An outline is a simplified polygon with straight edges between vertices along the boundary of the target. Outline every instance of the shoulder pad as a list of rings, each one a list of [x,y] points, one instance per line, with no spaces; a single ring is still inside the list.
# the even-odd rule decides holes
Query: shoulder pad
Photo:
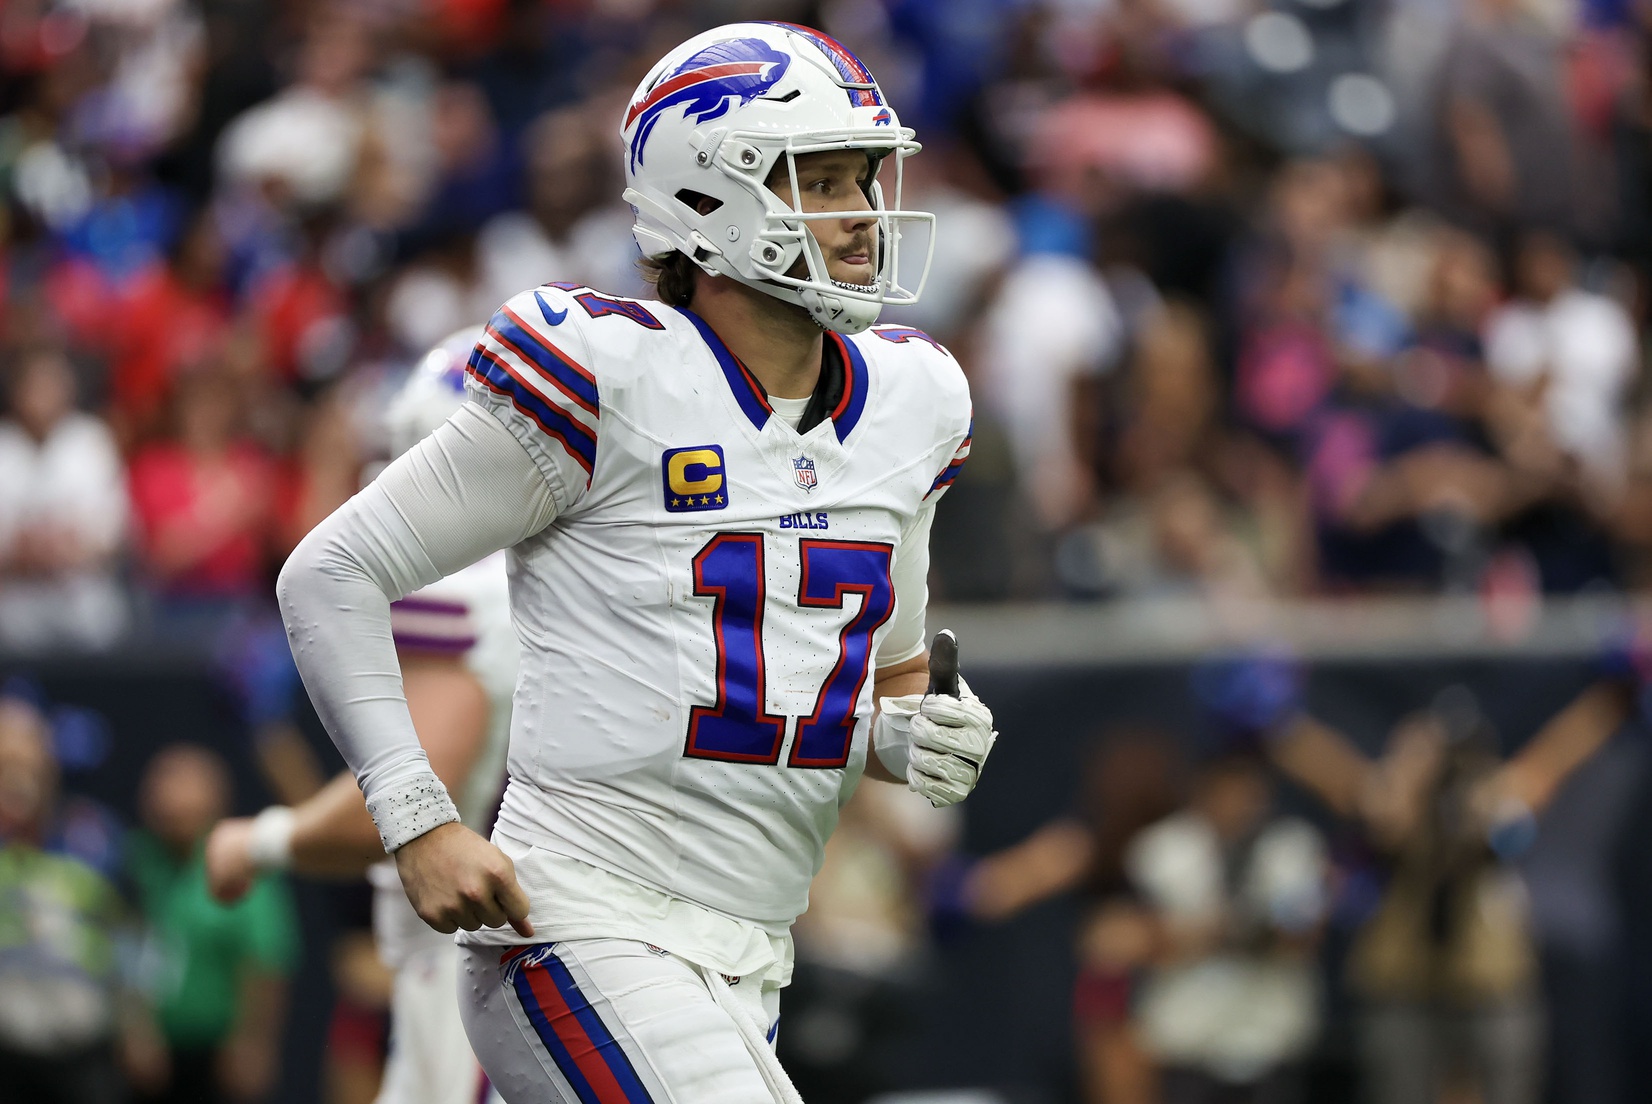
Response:
[[[902,381],[911,381],[930,388],[933,400],[953,417],[967,421],[969,414],[969,388],[960,364],[949,350],[932,336],[916,328],[899,325],[882,325],[874,327],[852,339],[868,360],[876,361],[885,367],[886,375]]]

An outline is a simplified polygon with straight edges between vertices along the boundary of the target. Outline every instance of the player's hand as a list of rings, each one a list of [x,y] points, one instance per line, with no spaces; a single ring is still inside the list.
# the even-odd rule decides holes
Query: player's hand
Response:
[[[253,818],[242,817],[222,820],[212,830],[205,846],[205,866],[209,891],[216,900],[226,904],[235,902],[247,892],[259,871],[252,856],[251,843],[253,828]]]
[[[911,718],[907,777],[910,788],[929,799],[937,807],[953,805],[964,799],[978,783],[982,768],[997,738],[991,711],[963,684],[959,698],[936,693],[925,695],[916,716]]]
[[[395,863],[407,896],[417,914],[432,928],[443,933],[509,925],[521,936],[532,937],[533,929],[528,920],[529,900],[516,879],[513,862],[498,848],[458,822],[448,822],[412,840],[394,852]]]

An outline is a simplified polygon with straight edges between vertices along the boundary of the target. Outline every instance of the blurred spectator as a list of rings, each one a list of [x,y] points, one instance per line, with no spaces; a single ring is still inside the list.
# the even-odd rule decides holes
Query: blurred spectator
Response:
[[[1240,540],[1230,508],[1219,499],[1214,489],[1194,471],[1185,469],[1170,473],[1140,499],[1116,499],[1106,524],[1095,528],[1099,591],[1116,596],[1163,598],[1189,595],[1214,600],[1261,599],[1269,590],[1253,551]],[[1069,567],[1067,579],[1075,577]]]
[[[896,1083],[913,1030],[913,1012],[928,951],[921,896],[939,860],[954,846],[961,826],[953,809],[936,809],[903,787],[862,786],[844,807],[810,891],[810,907],[794,928],[798,953],[792,985],[788,988],[787,1027],[780,1054],[800,1094],[810,1102],[855,1104]]]
[[[1021,218],[1022,257],[1011,266],[984,317],[979,359],[982,370],[975,401],[992,412],[1009,434],[1024,497],[1043,531],[1054,533],[1090,516],[1095,511],[1097,491],[1080,427],[1094,424],[1095,379],[1116,365],[1124,339],[1123,324],[1105,280],[1088,259],[1089,229],[1082,217],[1049,200],[1028,201]]]
[[[1077,937],[1078,975],[1073,989],[1073,1024],[1085,1099],[1090,1104],[1157,1104],[1157,1075],[1132,1016],[1143,968],[1151,961],[1157,940],[1154,919],[1136,894],[1126,870],[1126,855],[1141,831],[1174,812],[1181,802],[1180,762],[1170,734],[1145,728],[1126,727],[1104,733],[1087,757],[1079,800],[1072,814],[1049,822],[1021,842],[978,860],[958,876],[958,906],[966,918],[992,923],[1005,921],[1057,894],[1074,890],[1084,894],[1088,908]]]
[[[1187,809],[1147,829],[1130,845],[1125,860],[1130,879],[1159,928],[1159,943],[1136,1013],[1143,1044],[1162,1066],[1161,1087],[1165,1104],[1292,1101],[1301,1098],[1305,1059],[1320,1030],[1320,996],[1313,946],[1326,909],[1326,850],[1317,832],[1305,822],[1276,815],[1267,767],[1252,754],[1232,751],[1201,766]]]
[[[1368,588],[1431,589],[1449,581],[1459,589],[1472,588],[1484,556],[1485,528],[1509,515],[1517,500],[1510,473],[1449,418],[1384,395],[1336,404],[1314,420],[1307,440],[1308,476],[1319,535],[1321,570],[1328,583]]]
[[[151,990],[155,1013],[169,1050],[168,1077],[147,1099],[174,1104],[261,1100],[274,1085],[285,1013],[286,978],[295,966],[299,946],[296,920],[287,887],[272,875],[257,880],[246,896],[230,907],[214,901],[207,890],[202,846],[210,829],[227,811],[230,795],[228,771],[216,754],[194,745],[173,745],[158,752],[145,770],[140,789],[140,809],[144,826],[131,840],[129,870],[149,929]]]
[[[147,579],[162,596],[180,604],[242,598],[263,587],[276,476],[269,457],[241,433],[241,396],[235,382],[218,372],[205,371],[180,379],[172,398],[174,437],[144,446],[132,459],[129,487],[138,534],[139,565]]]
[[[119,1104],[125,1098],[121,1063],[136,1084],[152,1083],[164,1067],[164,1055],[146,1014],[126,988],[122,970],[130,967],[130,948],[122,946],[126,914],[115,887],[92,867],[70,856],[45,849],[57,813],[57,772],[45,719],[37,709],[17,696],[0,696],[0,1100],[8,1104]]]
[[[1281,495],[1268,478],[1242,478],[1246,466],[1235,462],[1235,444],[1227,439],[1219,423],[1221,397],[1203,317],[1187,303],[1171,303],[1149,311],[1142,321],[1126,376],[1116,393],[1101,464],[1110,487],[1101,521],[1089,530],[1099,593],[1133,597],[1189,592],[1213,598],[1258,598],[1270,592],[1287,593],[1301,585],[1306,570],[1299,503],[1289,488]],[[1240,500],[1230,502],[1220,491],[1232,491]],[[1212,478],[1225,479],[1227,487],[1214,486]]]
[[[955,344],[964,336],[962,331],[977,320],[977,314],[1008,266],[1016,259],[1017,241],[1014,223],[981,167],[965,147],[949,143],[933,143],[903,165],[903,207],[935,213],[937,230],[934,241],[934,259],[922,296],[916,305],[888,309],[879,319],[910,325],[933,334],[944,343]],[[909,230],[912,240],[903,240],[903,257],[928,247],[921,234]]]
[[[552,111],[535,120],[523,136],[527,191],[525,209],[500,213],[481,226],[476,245],[481,298],[489,302],[488,312],[521,289],[554,280],[584,283],[614,295],[642,295],[645,291],[636,262],[640,254],[631,235],[630,211],[618,200],[623,187],[617,145],[601,109],[582,107]]]
[[[196,370],[220,353],[230,325],[230,306],[223,289],[224,246],[210,214],[196,218],[177,243],[169,262],[148,265],[118,288],[119,311],[107,336],[111,346],[110,415],[128,445],[146,438],[157,429],[167,399],[181,373]]]
[[[1441,197],[1449,212],[1493,231],[1530,224],[1570,228],[1578,225],[1574,138],[1564,96],[1563,43],[1554,26],[1538,19],[1539,5],[1522,0],[1470,0],[1440,67],[1439,124],[1442,145],[1437,162],[1443,175]]]
[[[1549,722],[1517,755],[1504,762],[1476,704],[1460,689],[1443,693],[1432,709],[1409,717],[1393,730],[1383,759],[1369,762],[1343,735],[1304,715],[1284,719],[1271,753],[1283,768],[1360,827],[1381,861],[1386,880],[1380,899],[1358,933],[1349,960],[1349,985],[1361,1005],[1360,1040],[1365,1086],[1375,1104],[1428,1104],[1443,1095],[1468,1093],[1488,1104],[1527,1104],[1543,1099],[1543,1015],[1526,894],[1512,861],[1529,847],[1539,814],[1568,775],[1595,753],[1624,715],[1621,685],[1610,680],[1592,688]]]
[[[1614,488],[1621,480],[1625,445],[1625,400],[1639,370],[1639,352],[1633,322],[1623,307],[1609,297],[1579,287],[1577,258],[1567,242],[1552,233],[1533,232],[1522,239],[1517,256],[1518,297],[1491,316],[1486,329],[1487,362],[1495,378],[1541,402],[1553,441],[1594,479]]]
[[[63,647],[94,649],[110,646],[125,628],[128,611],[114,572],[127,517],[122,466],[110,432],[100,420],[75,410],[75,379],[62,353],[48,347],[18,353],[8,380],[8,416],[0,425],[0,647],[23,650]]]
[[[337,387],[322,395],[307,409],[297,448],[282,471],[276,507],[275,552],[282,558],[317,524],[357,492],[362,484],[363,449],[355,422],[351,398],[344,387]]]
[[[265,190],[278,196],[278,203],[292,200],[305,205],[321,205],[341,199],[352,178],[365,140],[380,136],[367,134],[367,100],[362,80],[373,58],[370,29],[357,9],[330,6],[316,10],[297,56],[296,80],[270,99],[252,107],[227,126],[218,145],[219,168],[227,181]]]
[[[395,282],[386,304],[387,321],[399,344],[410,349],[430,347],[448,333],[487,318],[506,299],[522,289],[550,281],[579,282],[613,294],[643,294],[629,212],[618,200],[622,188],[617,145],[600,115],[582,108],[552,112],[536,120],[523,136],[526,171],[526,210],[458,210],[437,191],[425,231],[412,237],[423,249]],[[456,120],[438,126],[439,146],[475,141],[478,126],[491,131],[491,121],[481,117],[467,125]],[[473,88],[451,94],[475,113],[487,108]],[[461,148],[442,155],[460,165],[470,156]],[[513,159],[507,167],[517,173],[521,166]]]

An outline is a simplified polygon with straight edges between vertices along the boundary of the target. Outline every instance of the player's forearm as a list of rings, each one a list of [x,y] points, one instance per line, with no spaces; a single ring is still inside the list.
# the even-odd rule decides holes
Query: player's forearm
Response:
[[[277,592],[294,659],[318,714],[359,784],[388,851],[458,815],[432,772],[409,715],[390,627],[389,601],[440,577],[376,483],[321,523],[293,552],[279,578]]]
[[[277,592],[294,658],[320,718],[357,779],[387,851],[439,825],[457,819],[457,811],[434,773],[413,726],[391,632],[389,602],[538,531],[555,516],[551,493],[532,460],[502,426],[481,410],[469,406],[392,464],[377,480],[320,524],[295,550],[281,574]]]
[[[358,875],[386,856],[380,838],[355,779],[346,771],[338,775],[306,802],[295,808],[290,846],[290,869],[301,874],[318,877],[341,877]]]
[[[271,866],[317,877],[355,876],[386,855],[359,787],[347,770],[288,811],[284,824],[268,825],[259,831],[258,853]],[[413,723],[435,773],[451,792],[469,776],[485,738],[488,706],[483,688],[462,661],[448,657],[402,656],[403,685]]]

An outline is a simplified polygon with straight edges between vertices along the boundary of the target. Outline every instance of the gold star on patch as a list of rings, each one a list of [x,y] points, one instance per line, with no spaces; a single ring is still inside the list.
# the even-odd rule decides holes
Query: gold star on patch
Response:
[[[724,503],[723,495],[719,494],[715,496],[715,502],[720,505]]]
[[[680,499],[674,497],[671,501],[671,507],[677,507],[681,505]]]
[[[709,496],[702,496],[701,501],[701,505],[710,505],[710,500]]]

